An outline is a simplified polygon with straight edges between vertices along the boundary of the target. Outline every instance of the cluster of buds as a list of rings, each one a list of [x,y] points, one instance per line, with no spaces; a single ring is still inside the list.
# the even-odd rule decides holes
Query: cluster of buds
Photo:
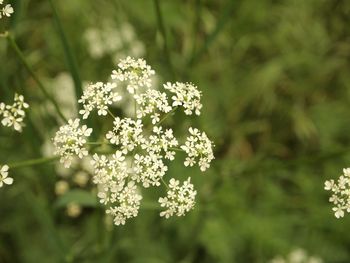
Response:
[[[164,179],[168,170],[169,163],[175,160],[177,152],[181,152],[185,155],[184,160],[184,166],[193,166],[197,164],[202,172],[208,169],[213,158],[213,144],[203,131],[190,127],[188,137],[181,140],[177,139],[173,130],[162,123],[176,110],[183,108],[186,115],[199,114],[202,107],[200,101],[201,93],[194,84],[184,83],[165,83],[163,91],[153,88],[151,78],[156,72],[142,59],[135,59],[128,57],[118,63],[118,68],[113,71],[111,77],[113,81],[105,83],[100,82],[88,85],[79,101],[83,108],[80,113],[84,119],[88,118],[91,112],[96,110],[98,115],[111,119],[111,128],[103,134],[104,138],[100,146],[108,153],[97,151],[93,154],[97,146],[90,148],[94,170],[92,181],[97,187],[99,201],[106,206],[106,213],[113,216],[115,225],[124,225],[127,219],[136,217],[140,208],[142,199],[142,189],[164,185],[167,189],[167,195],[158,199],[161,209],[160,216],[167,218],[174,215],[182,216],[194,208],[196,192],[189,178],[182,183],[178,180],[170,178],[168,185]],[[62,161],[68,168],[73,158],[82,158],[89,155],[86,143],[93,130],[84,125],[80,128],[80,120],[76,119],[61,127],[53,140],[56,148],[56,154],[60,155]],[[125,93],[134,101],[134,117],[114,116],[112,108],[114,103],[124,100],[119,94]],[[91,145],[100,144],[91,141]],[[120,90],[125,88],[126,92]]]

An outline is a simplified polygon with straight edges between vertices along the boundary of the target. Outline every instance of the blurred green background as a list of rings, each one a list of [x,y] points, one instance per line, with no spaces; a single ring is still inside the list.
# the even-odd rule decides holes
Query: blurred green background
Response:
[[[205,131],[215,143],[215,158],[210,169],[203,174],[197,168],[185,169],[180,160],[170,167],[169,176],[184,179],[191,175],[198,192],[196,208],[184,218],[160,219],[158,210],[152,205],[159,195],[156,190],[144,197],[151,202],[142,207],[138,217],[128,221],[125,226],[114,227],[106,222],[103,208],[96,206],[93,192],[74,183],[71,176],[65,179],[71,185],[69,191],[59,197],[55,192],[56,181],[62,180],[61,170],[52,163],[9,170],[15,185],[0,188],[0,262],[202,262],[267,262],[277,255],[285,255],[296,248],[302,248],[310,254],[322,258],[324,262],[350,262],[350,237],[346,236],[350,225],[349,218],[335,219],[323,185],[325,180],[338,177],[344,167],[350,166],[350,152],[348,148],[350,141],[350,1],[346,0],[181,0],[144,0],[120,1],[53,0],[62,28],[57,25],[57,19],[49,0],[12,0],[15,14],[10,18],[0,20],[0,32],[8,30],[13,34],[28,63],[70,116],[74,116],[74,90],[71,71],[76,81],[106,81],[119,58],[129,55],[144,57],[157,73],[159,84],[168,81],[192,81],[203,91],[203,109],[201,117],[186,119],[181,113],[175,116],[174,127],[180,129],[191,124]],[[12,102],[14,91],[23,94],[31,106],[23,133],[19,134],[4,127],[0,129],[0,163],[9,163],[41,157],[45,152],[45,147],[61,123],[34,81],[5,39],[0,37],[0,101]],[[65,207],[73,202],[82,210],[72,214]],[[67,49],[60,33],[63,28],[71,55],[67,60]],[[126,107],[114,110],[127,111]],[[98,119],[93,124],[98,129]]]

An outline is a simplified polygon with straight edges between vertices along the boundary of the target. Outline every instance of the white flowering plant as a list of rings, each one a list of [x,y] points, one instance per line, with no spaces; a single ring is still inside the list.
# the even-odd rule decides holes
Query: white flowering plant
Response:
[[[121,59],[117,69],[112,71],[111,81],[104,83],[100,82],[88,84],[78,102],[83,106],[79,112],[83,119],[88,119],[92,112],[97,112],[98,116],[109,119],[112,127],[102,135],[95,136],[105,138],[100,142],[92,142],[87,140],[92,133],[92,129],[80,124],[79,118],[70,121],[59,129],[53,139],[53,143],[56,149],[55,153],[60,156],[60,161],[68,169],[73,160],[91,157],[94,169],[93,182],[98,190],[97,196],[102,204],[106,206],[106,213],[112,215],[116,225],[124,225],[127,219],[138,216],[142,198],[142,188],[158,187],[163,184],[167,188],[166,196],[159,198],[160,207],[166,209],[160,212],[160,216],[167,218],[174,215],[182,216],[194,208],[196,192],[190,178],[182,182],[172,177],[167,184],[166,175],[169,162],[174,161],[178,152],[183,152],[186,156],[183,162],[186,167],[198,165],[202,172],[206,171],[214,158],[212,141],[210,141],[205,132],[193,127],[188,128],[189,134],[182,142],[178,140],[172,128],[165,124],[167,119],[178,110],[182,109],[186,115],[200,115],[202,107],[201,100],[201,93],[196,86],[190,83],[167,83],[163,85],[164,91],[152,88],[152,77],[156,73],[144,60],[129,57]],[[122,100],[120,89],[126,89],[126,94],[131,97],[134,102],[134,114],[133,118],[115,115],[112,111],[112,106]],[[92,150],[103,146],[107,154],[96,153]]]

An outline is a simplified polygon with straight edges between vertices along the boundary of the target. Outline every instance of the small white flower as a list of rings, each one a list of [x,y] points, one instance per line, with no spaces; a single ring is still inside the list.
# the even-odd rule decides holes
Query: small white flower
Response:
[[[116,117],[113,123],[114,124],[113,129],[106,134],[106,138],[108,139],[110,143],[121,147],[122,151],[126,154],[128,152],[132,151],[138,145],[144,141],[142,133],[143,132],[142,128],[143,126],[140,119],[135,121],[129,118],[122,118]]]
[[[9,177],[8,174],[9,166],[7,165],[2,165],[4,166],[0,166],[0,189],[4,184],[11,185],[13,182],[13,178]]]
[[[84,146],[86,142],[86,138],[90,136],[93,130],[85,125],[81,127],[79,126],[80,122],[79,118],[74,120],[69,120],[67,125],[64,125],[60,127],[59,131],[57,131],[55,136],[53,139],[53,143],[56,149],[54,154],[61,155],[60,162],[67,168],[69,168],[75,156],[81,159],[88,155],[88,151]]]
[[[344,217],[346,210],[346,212],[350,212],[350,170],[348,167],[347,169],[343,169],[343,175],[340,176],[336,182],[333,180],[325,181],[325,184],[324,189],[333,193],[329,199],[329,200],[334,206],[332,209],[334,212],[335,217],[338,218]]]
[[[121,59],[118,65],[118,69],[112,71],[111,78],[118,80],[121,82],[126,82],[126,88],[129,93],[134,94],[139,88],[146,87],[151,88],[151,77],[156,73],[150,66],[146,64],[146,61],[140,58],[136,60],[130,57],[125,58],[127,59]]]
[[[160,121],[160,113],[167,113],[173,109],[169,105],[167,100],[167,96],[166,94],[159,91],[158,90],[148,89],[146,92],[139,95],[135,95],[135,99],[139,107],[137,111],[137,118],[142,118],[148,115],[151,115],[152,123],[153,124],[155,124]]]
[[[213,149],[213,143],[209,140],[207,136],[204,132],[200,132],[198,129],[190,127],[189,131],[191,135],[187,138],[185,144],[181,146],[181,149],[188,153],[184,163],[185,166],[193,166],[197,161],[200,168],[200,170],[204,172],[209,167],[211,162],[214,158]]]
[[[114,218],[115,225],[124,225],[127,219],[132,218],[137,216],[140,206],[140,201],[142,200],[142,196],[138,192],[136,184],[131,180],[122,190],[116,193],[117,205],[110,207],[106,212],[107,214],[111,214]]]
[[[103,116],[107,115],[108,111],[108,107],[114,103],[121,100],[122,98],[118,93],[113,90],[118,86],[114,83],[107,83],[105,84],[101,82],[96,82],[98,83],[88,85],[78,102],[83,105],[83,109],[78,112],[83,115],[83,119],[87,119],[89,115],[92,110],[97,109],[99,115],[103,115]]]
[[[14,10],[13,7],[9,4],[7,4],[3,9],[2,11],[4,16],[10,17],[13,12],[14,14]]]
[[[0,117],[2,114],[2,118],[1,122],[4,127],[9,127],[13,126],[13,128],[20,133],[25,125],[23,121],[26,115],[24,110],[30,107],[29,106],[25,101],[24,103],[24,97],[21,95],[15,94],[14,99],[14,101],[12,105],[7,105],[4,103],[0,103]]]
[[[0,10],[0,17],[1,19],[3,15],[4,16],[10,17],[12,13],[13,15],[14,11],[13,7],[9,4],[6,5],[6,6],[1,9]],[[1,0],[0,3],[1,6],[3,4],[3,0]]]
[[[190,177],[180,186],[179,181],[172,178],[169,183],[169,188],[167,192],[167,197],[160,197],[158,201],[162,207],[167,209],[159,213],[161,217],[169,218],[174,215],[179,216],[183,216],[193,208],[195,204],[195,197],[197,193],[194,189],[193,184],[190,183]]]
[[[201,97],[201,93],[196,86],[195,86],[191,83],[185,83],[177,82],[174,84],[167,82],[167,83],[163,85],[165,89],[169,90],[170,92],[175,94],[172,97],[173,102],[172,106],[174,107],[181,106],[185,109],[184,113],[191,116],[194,112],[196,115],[200,115],[200,111],[202,107],[202,105],[200,101]]]

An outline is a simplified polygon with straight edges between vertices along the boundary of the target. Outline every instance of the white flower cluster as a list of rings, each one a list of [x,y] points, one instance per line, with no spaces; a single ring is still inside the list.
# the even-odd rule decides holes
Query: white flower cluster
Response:
[[[83,119],[87,119],[89,115],[92,110],[97,109],[98,111],[98,115],[107,115],[108,106],[122,99],[120,95],[116,92],[113,92],[117,85],[114,83],[107,83],[105,84],[101,82],[98,82],[94,84],[89,84],[85,90],[82,96],[78,101],[79,103],[83,104],[83,109],[78,112],[83,115]]]
[[[132,25],[126,22],[118,21],[117,25],[115,21],[109,20],[103,20],[100,24],[102,25],[101,28],[95,27],[88,28],[84,33],[84,38],[87,44],[88,51],[91,57],[95,59],[99,59],[105,56],[110,56],[113,61],[119,61],[119,59],[125,57],[124,53],[130,54],[134,57],[141,57],[145,54],[145,49],[144,45],[137,37],[137,35]]]
[[[9,177],[8,174],[9,167],[10,166],[6,165],[1,166],[0,164],[0,189],[4,184],[11,185],[13,182],[13,178]]]
[[[156,72],[142,59],[135,59],[128,57],[118,63],[118,68],[112,72],[112,78],[116,82],[104,84],[101,82],[88,86],[79,102],[82,103],[83,108],[80,112],[84,119],[89,117],[92,110],[97,109],[97,115],[110,115],[113,119],[113,126],[101,136],[106,139],[103,143],[103,149],[107,150],[107,154],[102,154],[98,151],[93,154],[92,163],[94,169],[93,183],[97,185],[99,201],[107,207],[106,212],[113,216],[115,225],[124,225],[126,220],[137,216],[142,200],[141,188],[159,187],[163,183],[168,188],[167,196],[159,199],[160,206],[166,209],[159,214],[167,218],[171,216],[183,216],[194,207],[196,193],[189,177],[182,185],[179,180],[171,179],[169,186],[165,183],[164,178],[168,169],[168,163],[175,160],[176,151],[185,152],[187,156],[184,166],[192,166],[198,162],[201,172],[207,169],[214,158],[212,149],[213,145],[205,133],[190,127],[190,136],[179,143],[172,129],[161,125],[166,118],[181,105],[185,108],[185,114],[198,114],[202,106],[200,102],[200,92],[191,84],[176,83],[173,88],[164,89],[164,92],[152,88],[151,78]],[[88,151],[84,146],[91,130],[84,126],[79,129],[79,118],[61,127],[54,139],[57,154],[61,155],[61,160],[68,168],[75,155],[81,158],[88,155]],[[134,100],[134,117],[115,117],[111,109],[112,103],[121,99],[120,95],[113,90],[117,87],[121,87],[127,90],[125,94]],[[175,93],[172,106],[168,101],[168,89]],[[146,119],[149,115],[151,120]]]
[[[180,106],[184,107],[185,111],[184,110],[185,114],[190,115],[191,115],[194,111],[196,115],[200,115],[200,111],[202,107],[202,105],[200,101],[201,96],[201,92],[199,91],[197,87],[190,83],[183,83],[177,82],[173,84],[169,82],[165,84],[164,83],[164,88],[175,94],[171,97],[173,101],[172,106]]]
[[[209,167],[211,162],[214,158],[212,147],[212,143],[204,132],[201,133],[198,129],[190,127],[189,130],[190,135],[187,139],[184,145],[180,147],[188,154],[184,163],[185,166],[192,166],[198,162],[201,171],[205,171]]]
[[[7,105],[4,103],[0,103],[0,117],[3,117],[2,118],[1,122],[3,126],[9,127],[13,126],[13,127],[16,131],[21,132],[23,127],[25,126],[23,122],[26,114],[25,113],[24,109],[26,109],[30,106],[25,102],[24,101],[24,97],[21,95],[15,94],[14,99],[14,101],[12,105]]]
[[[336,217],[339,218],[344,216],[344,211],[349,212],[350,212],[350,168],[345,168],[347,169],[343,169],[343,175],[340,176],[336,183],[333,179],[325,182],[325,184],[324,189],[332,192],[332,196],[329,199],[330,202],[334,204],[334,206],[332,209],[334,212]]]
[[[152,89],[148,89],[146,92],[139,95],[135,95],[135,99],[139,107],[137,110],[137,118],[142,118],[148,115],[150,115],[152,122],[152,124],[155,124],[160,121],[160,114],[162,113],[166,113],[170,112],[172,108],[168,103],[167,97],[166,93],[156,90]]]
[[[106,138],[108,139],[110,143],[121,147],[122,152],[126,155],[129,151],[133,151],[135,147],[139,145],[143,141],[144,141],[142,133],[142,128],[143,126],[141,120],[133,120],[130,118],[123,118],[115,117],[113,124],[114,124],[113,129],[106,134]]]
[[[122,82],[127,82],[127,89],[129,93],[134,94],[140,88],[144,87],[151,88],[151,78],[156,72],[148,65],[147,65],[145,60],[140,58],[136,60],[130,57],[126,57],[128,58],[120,60],[117,70],[113,70],[111,75],[112,79],[116,79]]]
[[[163,217],[168,218],[174,215],[180,216],[184,216],[186,212],[190,211],[194,207],[195,203],[195,197],[197,193],[194,189],[193,184],[190,183],[190,178],[187,179],[181,186],[179,181],[172,178],[169,183],[169,189],[166,197],[160,197],[158,200],[162,208],[163,207],[167,209],[160,213],[160,216],[165,216]]]
[[[76,156],[81,159],[89,154],[86,148],[85,149],[86,138],[91,135],[92,129],[84,125],[81,127],[79,126],[80,122],[80,119],[70,120],[69,119],[68,124],[60,127],[59,131],[57,131],[55,136],[53,140],[53,143],[56,149],[54,154],[60,155],[60,162],[63,163],[66,168],[69,168],[73,160]]]
[[[9,4],[6,5],[0,9],[0,20],[3,16],[10,17],[14,12],[14,11],[13,7]],[[3,0],[0,0],[0,8],[1,6],[2,4],[3,6]]]

